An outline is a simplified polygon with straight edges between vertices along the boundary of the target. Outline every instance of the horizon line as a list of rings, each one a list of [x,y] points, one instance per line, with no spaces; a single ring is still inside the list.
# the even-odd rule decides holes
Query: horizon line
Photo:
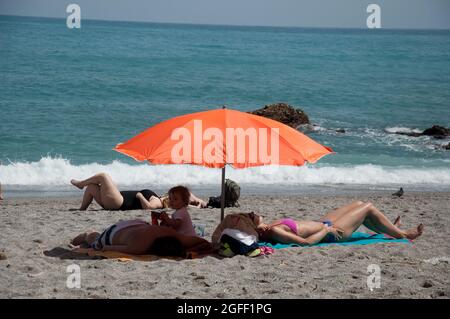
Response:
[[[377,29],[373,29],[361,27],[316,26],[312,26],[276,25],[251,25],[229,24],[220,24],[184,22],[162,22],[143,20],[117,20],[94,18],[82,18],[82,20],[104,22],[136,23],[145,24],[157,24],[180,25],[203,26],[233,27],[264,28],[282,28],[286,29],[290,28],[292,29],[296,28],[301,29],[301,28],[308,29],[320,29],[365,30],[380,30],[403,31],[450,31],[450,28],[445,29],[435,28],[410,28],[406,27],[400,28],[386,28],[382,27]],[[11,14],[1,14],[0,12],[0,17],[4,16],[5,17],[32,18],[37,18],[61,20],[66,20],[66,17],[44,16],[23,15]]]

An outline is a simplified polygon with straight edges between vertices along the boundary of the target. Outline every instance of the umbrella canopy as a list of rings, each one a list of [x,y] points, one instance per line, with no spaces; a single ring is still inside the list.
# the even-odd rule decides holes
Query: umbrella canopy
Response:
[[[154,164],[192,164],[215,168],[222,168],[222,203],[224,199],[224,189],[225,165],[229,164],[235,168],[243,168],[266,165],[283,165],[302,166],[305,162],[314,163],[322,157],[333,152],[331,149],[318,143],[295,129],[276,121],[263,117],[235,110],[222,108],[214,110],[189,114],[173,118],[162,122],[148,129],[127,141],[116,146],[115,150],[140,161],[146,160]]]
[[[221,168],[227,163],[236,168],[242,168],[272,164],[300,166],[307,162],[314,163],[323,156],[332,153],[331,149],[318,143],[295,129],[276,121],[263,117],[239,111],[228,109],[214,110],[189,114],[173,118],[153,126],[124,143],[116,145],[115,150],[140,161],[146,160],[154,164],[194,164],[208,167]]]

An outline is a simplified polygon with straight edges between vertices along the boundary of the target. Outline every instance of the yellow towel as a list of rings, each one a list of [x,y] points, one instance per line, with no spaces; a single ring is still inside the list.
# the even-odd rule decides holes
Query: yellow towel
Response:
[[[72,250],[77,253],[81,253],[86,254],[89,256],[98,256],[103,257],[109,259],[116,259],[121,262],[134,261],[153,261],[161,259],[162,257],[154,255],[132,255],[114,251],[98,251],[91,248],[76,248]],[[189,253],[188,258],[189,259],[199,258],[200,256],[194,253]],[[184,258],[176,257],[163,257],[163,258],[175,260],[181,260]]]

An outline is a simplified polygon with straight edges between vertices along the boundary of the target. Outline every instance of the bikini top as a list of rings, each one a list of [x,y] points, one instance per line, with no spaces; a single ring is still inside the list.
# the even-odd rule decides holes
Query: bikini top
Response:
[[[289,218],[285,218],[281,220],[279,220],[281,221],[275,224],[270,226],[284,225],[288,227],[295,235],[299,234],[297,232],[297,224],[294,219]]]

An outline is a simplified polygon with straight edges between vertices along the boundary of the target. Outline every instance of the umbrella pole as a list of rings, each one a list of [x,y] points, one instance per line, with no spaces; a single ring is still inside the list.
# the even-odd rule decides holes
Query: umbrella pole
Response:
[[[221,222],[224,218],[225,194],[225,164],[224,167],[222,169],[222,176],[221,200]]]

